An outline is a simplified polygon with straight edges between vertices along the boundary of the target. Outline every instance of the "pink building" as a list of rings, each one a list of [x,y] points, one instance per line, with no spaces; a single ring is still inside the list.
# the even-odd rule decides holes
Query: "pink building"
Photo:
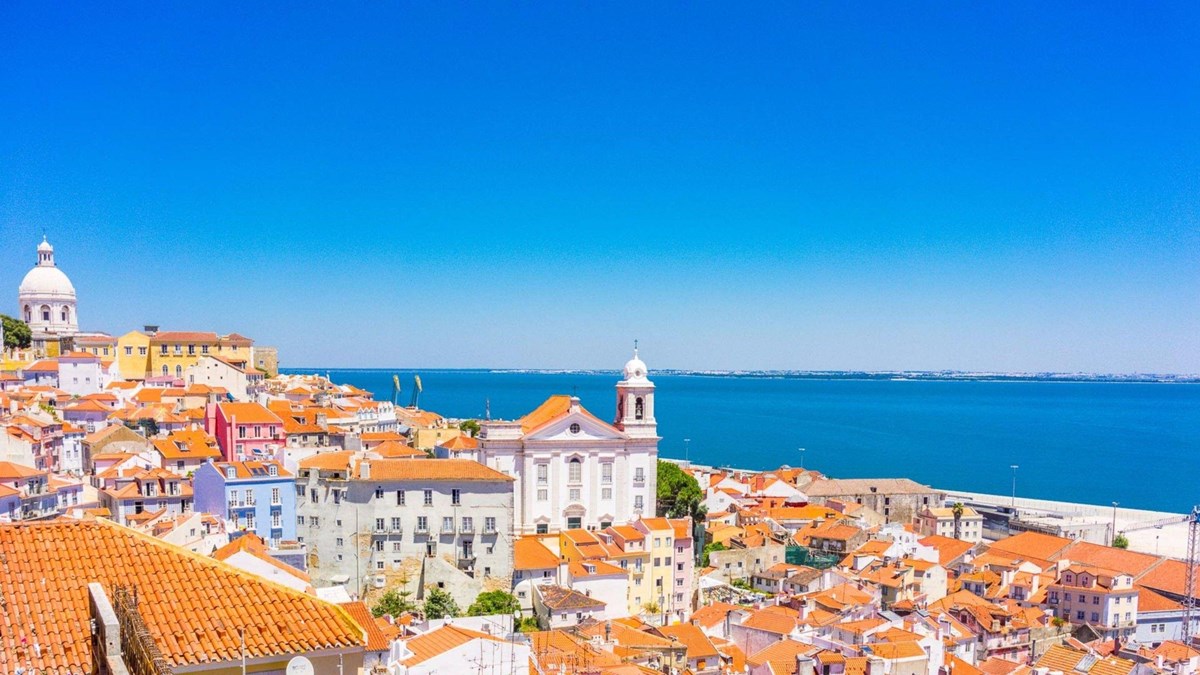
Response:
[[[216,438],[224,461],[241,461],[274,457],[278,449],[284,444],[283,421],[260,403],[225,402],[206,405],[205,426],[209,434]]]

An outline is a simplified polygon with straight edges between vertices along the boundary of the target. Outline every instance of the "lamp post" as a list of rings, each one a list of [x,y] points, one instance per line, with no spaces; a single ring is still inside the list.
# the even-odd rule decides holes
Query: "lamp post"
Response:
[[[686,438],[682,440],[684,440],[685,446],[685,460],[690,467],[690,438]]]
[[[1011,508],[1014,516],[1016,513],[1015,505],[1016,485],[1016,472],[1019,467],[1018,465],[1014,464],[1009,466],[1012,471],[1012,495]]]
[[[800,469],[803,470],[804,468],[804,453],[806,452],[806,448],[800,447],[798,450],[800,454]]]

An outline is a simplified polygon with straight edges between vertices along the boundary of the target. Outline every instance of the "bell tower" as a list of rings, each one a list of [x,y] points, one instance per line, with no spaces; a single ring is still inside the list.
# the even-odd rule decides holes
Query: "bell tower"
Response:
[[[636,340],[633,356],[625,365],[623,371],[623,379],[616,384],[617,399],[615,427],[635,438],[657,438],[656,422],[654,416],[654,393],[655,385],[647,378],[648,370],[646,365],[639,357]]]

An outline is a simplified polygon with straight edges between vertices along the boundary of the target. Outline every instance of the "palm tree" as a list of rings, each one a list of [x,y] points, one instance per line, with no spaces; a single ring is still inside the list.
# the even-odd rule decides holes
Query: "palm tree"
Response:
[[[964,511],[964,506],[961,502],[957,502],[952,505],[952,511],[954,518],[954,539],[961,539],[961,521]]]

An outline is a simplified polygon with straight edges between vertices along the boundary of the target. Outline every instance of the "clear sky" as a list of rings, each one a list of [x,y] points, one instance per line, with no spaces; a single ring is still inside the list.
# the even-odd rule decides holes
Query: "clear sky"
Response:
[[[377,3],[297,8],[288,3],[0,3],[0,217],[3,312],[16,312],[16,289],[45,230],[78,290],[82,327],[119,334],[142,325],[240,332],[280,348],[285,366],[620,367],[636,337],[651,368],[982,369],[1117,372],[1200,372],[1200,9],[1196,2],[991,3]]]

